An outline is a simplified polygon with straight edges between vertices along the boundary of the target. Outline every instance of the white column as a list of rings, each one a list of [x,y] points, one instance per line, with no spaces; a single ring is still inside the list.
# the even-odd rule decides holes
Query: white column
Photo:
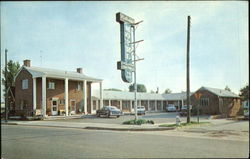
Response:
[[[161,102],[161,111],[163,111],[163,99]]]
[[[93,112],[93,101],[91,97],[91,115]]]
[[[120,110],[122,110],[122,100],[120,100]]]
[[[37,102],[36,97],[36,78],[33,78],[33,109],[35,114],[36,108],[36,100]]]
[[[109,101],[109,107],[111,104],[111,100],[107,100]]]
[[[42,78],[42,114],[44,118],[46,115],[46,78],[44,75]]]
[[[84,88],[83,93],[84,91],[83,95],[84,93],[84,113],[86,116],[87,112],[87,84],[86,86],[87,81],[85,79],[84,82]]]
[[[65,113],[67,117],[68,115],[68,78],[65,78]]]
[[[100,104],[99,100],[97,98],[96,103],[96,110],[100,109],[99,103]]]
[[[150,111],[149,108],[150,108],[150,104],[149,99],[147,103],[148,111]]]
[[[155,111],[157,111],[157,101],[155,99]]]
[[[184,105],[184,101],[182,99],[182,107]]]
[[[141,100],[139,100],[139,106],[141,106]]]
[[[130,100],[130,112],[132,112],[132,100]]]
[[[103,106],[103,95],[102,82],[100,82],[100,108],[104,107]]]

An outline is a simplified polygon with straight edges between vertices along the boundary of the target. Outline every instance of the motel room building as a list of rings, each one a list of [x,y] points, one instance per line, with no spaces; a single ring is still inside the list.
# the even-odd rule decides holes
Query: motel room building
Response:
[[[166,106],[167,108],[168,104],[173,104],[178,109],[176,110],[180,110],[181,106],[185,104],[186,102],[186,94],[185,92],[181,93],[161,94],[153,93],[144,93],[138,92],[137,95],[137,106],[145,106],[146,111],[151,112],[167,111],[166,110]],[[135,97],[134,96],[134,92],[119,91],[103,90],[103,105],[110,105],[115,106],[120,109],[124,112],[131,112],[134,108],[134,101]],[[99,107],[98,103],[100,103],[99,101],[100,97],[98,91],[93,91],[93,98],[92,96],[93,101],[93,105],[94,109]]]
[[[92,83],[99,83],[99,93],[100,99],[98,105],[102,106],[102,82],[103,80],[87,76],[82,72],[82,68],[77,68],[75,72],[71,71],[66,71],[54,69],[37,67],[31,66],[31,60],[24,60],[23,66],[19,70],[15,78],[15,104],[14,111],[16,115],[23,115],[27,116],[38,115],[48,116],[55,115],[66,115],[66,116],[80,113],[89,114],[93,113],[92,97],[91,94],[92,93],[91,86]]]

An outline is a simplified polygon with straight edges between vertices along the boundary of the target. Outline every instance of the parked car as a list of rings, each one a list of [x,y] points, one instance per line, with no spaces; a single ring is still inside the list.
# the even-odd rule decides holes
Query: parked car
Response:
[[[181,110],[179,114],[181,115],[179,116],[186,116],[187,114],[187,105],[183,105],[181,108]],[[191,114],[192,105],[190,105],[190,112]]]
[[[166,111],[169,112],[175,112],[176,111],[176,107],[172,104],[170,104],[166,107]]]
[[[248,119],[249,119],[249,101],[243,101],[242,103],[244,111],[244,117]]]
[[[99,117],[101,117],[101,115],[104,115],[108,117],[112,116],[121,117],[119,116],[123,115],[122,111],[116,107],[114,106],[104,106],[104,107],[96,111],[96,115]]]
[[[145,115],[145,113],[146,111],[144,106],[137,106],[137,114],[140,115]],[[132,114],[134,114],[135,113],[135,109],[132,109]]]

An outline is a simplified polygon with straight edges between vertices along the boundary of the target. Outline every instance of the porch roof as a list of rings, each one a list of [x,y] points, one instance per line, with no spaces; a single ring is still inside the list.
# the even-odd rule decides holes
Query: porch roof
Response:
[[[32,76],[33,77],[35,78],[44,76],[52,78],[57,78],[61,79],[68,78],[70,80],[78,80],[80,81],[85,80],[93,82],[100,82],[103,80],[101,79],[94,78],[92,77],[84,75],[86,74],[70,71],[61,70],[48,68],[34,67],[35,66],[30,67],[22,66],[22,68],[20,70],[24,69],[28,71]]]

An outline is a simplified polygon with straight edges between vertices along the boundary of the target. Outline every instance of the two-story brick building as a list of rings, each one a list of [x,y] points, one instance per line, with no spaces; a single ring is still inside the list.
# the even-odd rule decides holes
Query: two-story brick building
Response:
[[[101,108],[103,104],[102,101],[102,81],[103,80],[87,76],[82,72],[82,68],[78,68],[75,72],[71,71],[67,71],[45,68],[31,66],[30,60],[24,60],[24,63],[15,77],[15,113],[18,115],[27,115],[42,114],[43,116],[52,115],[59,115],[64,114],[67,116],[71,114],[82,113],[92,113],[93,109],[91,94],[91,83],[100,83],[100,97],[99,104]]]

